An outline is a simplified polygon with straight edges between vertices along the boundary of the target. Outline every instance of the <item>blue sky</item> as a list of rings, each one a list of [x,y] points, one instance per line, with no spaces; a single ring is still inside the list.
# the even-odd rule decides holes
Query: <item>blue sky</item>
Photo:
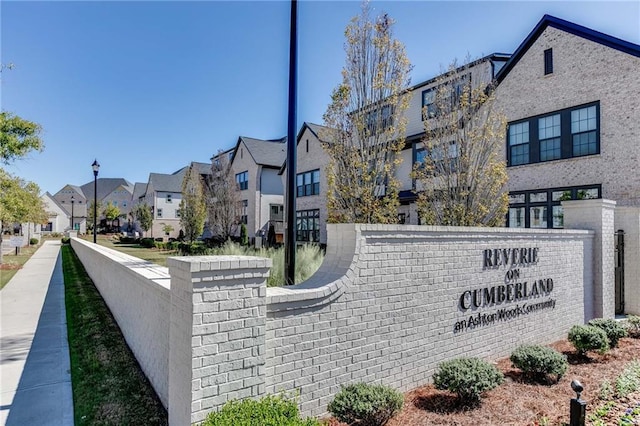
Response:
[[[32,154],[8,167],[8,171],[39,184],[42,190],[55,193],[68,183],[81,185],[93,179],[91,164],[96,157],[101,165],[100,177],[123,177],[132,182],[146,182],[150,172],[171,173],[192,161],[207,162],[218,150],[232,147],[240,135],[269,139],[285,136],[287,127],[287,107],[289,3],[285,1],[202,1],[186,2],[140,1],[37,2],[4,0],[0,4],[0,56],[2,63],[14,63],[14,70],[1,72],[0,93],[1,108],[42,124],[46,151]],[[640,1],[601,2],[373,1],[375,12],[386,11],[396,20],[395,35],[404,43],[413,66],[412,84],[431,78],[454,59],[474,58],[494,52],[512,53],[545,13],[562,18],[640,45]],[[304,120],[321,124],[332,88],[339,82],[344,59],[344,29],[350,18],[360,12],[359,1],[300,1],[299,5],[298,127]]]

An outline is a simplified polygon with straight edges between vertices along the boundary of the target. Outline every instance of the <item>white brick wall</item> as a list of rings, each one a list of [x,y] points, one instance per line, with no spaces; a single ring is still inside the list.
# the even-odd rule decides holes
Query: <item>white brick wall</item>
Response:
[[[170,305],[169,276],[167,268],[79,239],[73,238],[70,243],[116,320],[128,344],[165,407],[168,408],[169,330],[169,317]]]
[[[612,251],[608,236],[613,230],[613,203],[602,199],[566,203],[565,220],[570,226],[579,224],[592,230],[552,230],[347,224],[328,226],[328,250],[322,267],[312,278],[295,287],[265,288],[271,260],[238,256],[169,258],[171,293],[168,289],[166,269],[75,239],[74,248],[110,307],[137,358],[168,409],[170,425],[182,425],[202,421],[208,412],[220,408],[228,399],[250,397],[287,390],[299,391],[302,411],[305,415],[321,415],[342,385],[358,381],[384,383],[403,391],[428,383],[440,362],[456,357],[475,356],[490,359],[508,355],[519,343],[548,343],[565,337],[569,328],[590,318],[590,312],[599,310],[607,317],[614,297],[607,280],[614,265],[596,266],[601,252],[607,264]],[[500,301],[477,308],[462,306],[460,300],[466,292],[526,282],[530,292],[535,281],[553,279],[553,291],[520,300]],[[538,261],[531,265],[484,267],[485,249],[537,249]],[[497,314],[503,309],[518,316],[458,329],[462,323],[470,323],[483,315]],[[507,274],[517,269],[519,278],[510,282]],[[531,311],[526,310],[544,302],[547,308]]]
[[[236,398],[256,397],[265,393],[264,385],[266,301],[266,281],[271,264],[271,259],[241,256],[194,257],[168,258],[168,263],[171,275],[172,294],[171,331],[169,424],[174,425],[183,425],[204,420],[208,412],[218,409],[228,400]]]
[[[583,256],[589,253],[594,233],[583,231],[510,230],[502,229],[364,225],[328,225],[329,251],[317,278],[294,288],[268,289],[266,341],[266,389],[269,394],[283,389],[299,391],[303,413],[310,415],[321,415],[341,385],[357,381],[381,382],[404,391],[428,382],[440,361],[464,355],[492,358],[508,355],[519,343],[548,343],[564,337],[571,326],[584,321],[582,282],[591,280],[590,263],[583,263]],[[538,265],[520,268],[522,280],[552,278],[555,286],[549,297],[506,303],[507,307],[555,299],[555,308],[531,313],[515,319],[456,333],[453,328],[457,322],[472,315],[495,312],[499,306],[463,312],[459,306],[459,298],[463,291],[505,284],[505,269],[483,270],[483,249],[537,246],[540,259]]]

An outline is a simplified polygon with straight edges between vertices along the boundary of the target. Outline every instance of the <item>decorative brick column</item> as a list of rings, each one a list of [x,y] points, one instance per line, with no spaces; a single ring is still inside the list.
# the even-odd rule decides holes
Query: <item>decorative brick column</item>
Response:
[[[265,372],[266,280],[272,263],[270,259],[242,256],[202,256],[192,257],[169,258],[167,262],[171,279],[171,309],[169,371],[169,425],[182,426],[202,421],[208,413],[221,407],[232,396],[237,399],[260,396],[265,393]]]
[[[592,259],[593,267],[592,295],[591,300],[587,300],[589,284],[585,281],[585,321],[595,318],[614,318],[615,300],[614,216],[616,201],[601,199],[588,200],[563,201],[562,205],[564,209],[564,227],[568,229],[585,229],[595,231]],[[585,259],[585,263],[589,260]]]

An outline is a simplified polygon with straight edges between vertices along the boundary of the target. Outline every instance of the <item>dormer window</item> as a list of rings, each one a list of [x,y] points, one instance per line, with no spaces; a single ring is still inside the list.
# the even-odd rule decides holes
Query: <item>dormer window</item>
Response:
[[[553,53],[551,48],[544,51],[544,73],[545,75],[552,74],[553,72]]]

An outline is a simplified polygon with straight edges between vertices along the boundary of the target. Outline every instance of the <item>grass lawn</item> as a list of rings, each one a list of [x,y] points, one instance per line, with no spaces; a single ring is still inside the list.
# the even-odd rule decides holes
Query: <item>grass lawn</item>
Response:
[[[75,421],[75,425],[168,425],[167,413],[146,377],[141,370],[133,354],[127,345],[119,328],[109,310],[75,254],[69,245],[63,245],[62,250],[66,309],[68,328]]]
[[[14,251],[8,254],[3,255],[3,262],[0,266],[0,289],[2,289],[35,252],[39,246],[28,246],[20,249],[20,253],[16,256]]]
[[[156,249],[145,248],[137,244],[124,244],[116,243],[110,236],[97,235],[97,242],[98,244],[136,257],[162,266],[166,266],[166,259],[170,256],[176,256],[178,252],[169,250],[163,251]],[[89,241],[93,241],[91,236],[84,238]]]

